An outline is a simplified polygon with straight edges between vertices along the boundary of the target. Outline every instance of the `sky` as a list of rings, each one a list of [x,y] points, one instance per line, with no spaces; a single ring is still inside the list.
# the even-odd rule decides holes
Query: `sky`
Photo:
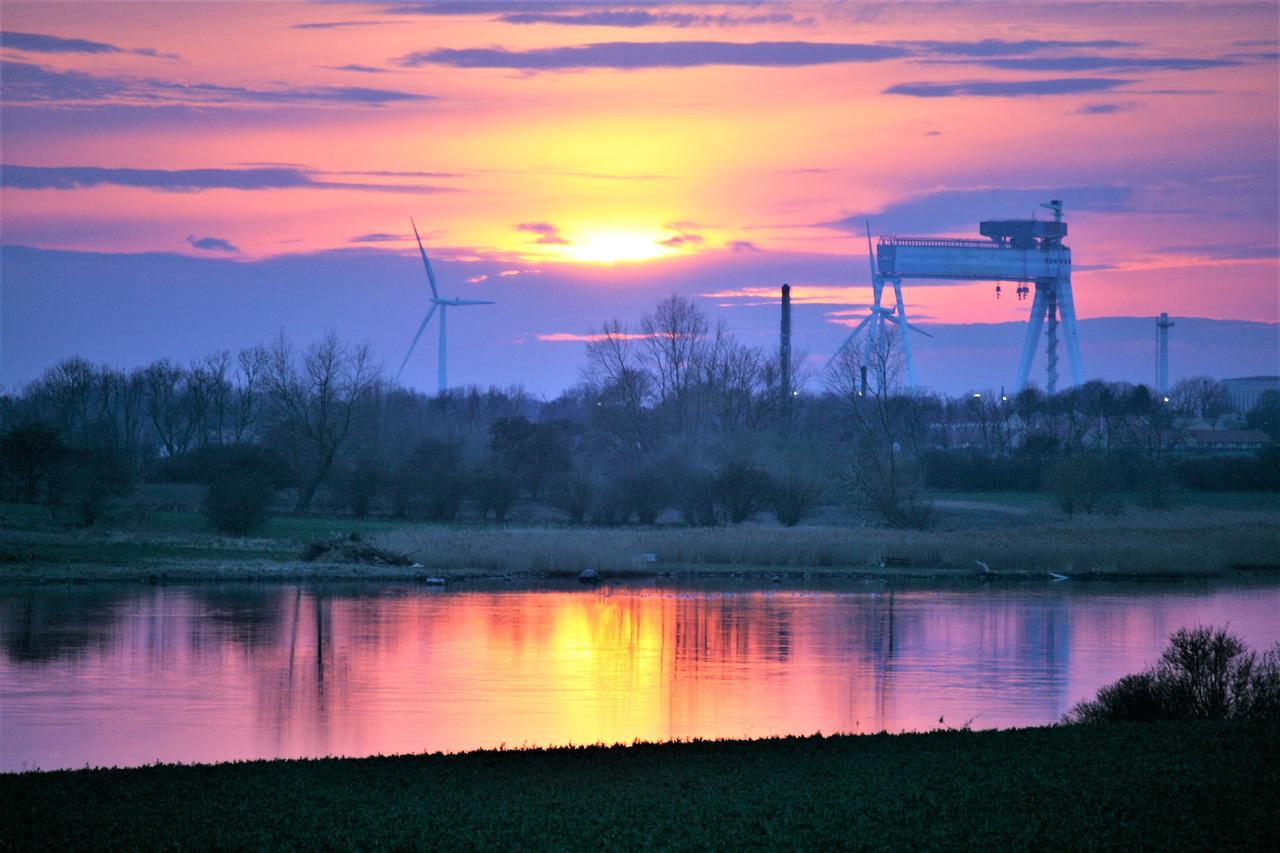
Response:
[[[864,313],[870,293],[864,222],[877,234],[976,236],[979,219],[1029,217],[1050,197],[1065,201],[1086,376],[1152,382],[1155,314],[1172,314],[1171,376],[1280,374],[1280,169],[1280,26],[1275,2],[535,3],[398,1],[375,3],[5,3],[0,30],[0,386],[14,389],[70,354],[123,367],[248,345],[283,333],[303,343],[329,330],[371,344],[394,374],[428,306],[429,291],[409,221],[417,221],[444,295],[496,302],[449,311],[450,383],[522,386],[547,397],[578,381],[586,338],[613,317],[629,323],[672,292],[692,298],[752,346],[776,346],[779,284],[793,284],[796,341],[815,375]],[[920,384],[951,393],[1012,383],[1028,305],[986,283],[906,282],[907,312],[934,336],[915,342]],[[437,333],[433,322],[403,373],[405,384],[435,390]]]

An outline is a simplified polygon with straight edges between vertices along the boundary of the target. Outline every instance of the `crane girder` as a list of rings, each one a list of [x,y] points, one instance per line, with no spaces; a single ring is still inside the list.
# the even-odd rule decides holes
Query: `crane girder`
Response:
[[[1070,249],[1064,247],[1045,249],[1023,249],[1006,247],[986,241],[895,238],[882,238],[877,248],[877,261],[881,277],[887,279],[927,279],[1033,282],[1070,277],[1071,269]]]

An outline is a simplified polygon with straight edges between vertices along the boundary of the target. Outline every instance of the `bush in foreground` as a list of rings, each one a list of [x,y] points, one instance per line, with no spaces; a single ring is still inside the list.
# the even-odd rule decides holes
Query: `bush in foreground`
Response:
[[[1126,676],[1099,691],[1097,698],[1077,705],[1063,717],[1065,723],[1146,722],[1162,720],[1280,719],[1280,642],[1260,657],[1236,637],[1225,630],[1203,627],[1180,629],[1171,636],[1170,644],[1154,667],[1142,673]]]

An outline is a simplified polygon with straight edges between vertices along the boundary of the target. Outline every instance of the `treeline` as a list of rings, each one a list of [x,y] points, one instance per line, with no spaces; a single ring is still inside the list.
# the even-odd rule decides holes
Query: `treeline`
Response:
[[[165,360],[128,372],[69,358],[17,393],[0,398],[0,498],[47,505],[66,520],[91,525],[115,497],[141,481],[209,484],[209,514],[223,530],[249,530],[279,494],[289,494],[292,510],[448,520],[463,516],[504,519],[522,500],[545,509],[547,518],[597,524],[654,523],[663,517],[698,525],[742,522],[768,510],[783,524],[798,524],[825,504],[851,504],[896,525],[925,525],[932,516],[925,489],[1107,491],[1139,483],[1221,489],[1280,489],[1273,450],[1264,460],[1189,459],[1176,455],[1188,420],[1232,418],[1223,386],[1207,378],[1181,382],[1165,403],[1143,386],[1095,382],[1048,397],[1033,388],[1011,396],[979,392],[955,398],[905,392],[893,334],[873,348],[847,349],[821,371],[810,372],[802,353],[784,367],[777,353],[745,345],[688,300],[671,296],[629,328],[614,320],[590,337],[581,382],[552,401],[537,400],[519,388],[461,389],[432,397],[389,383],[367,347],[347,344],[331,334],[300,350],[286,339],[181,365]],[[1233,416],[1278,436],[1280,395],[1271,395],[1255,411]],[[1088,494],[1065,501],[1066,511],[1094,511]],[[821,387],[815,392],[784,394],[786,371],[794,388]]]

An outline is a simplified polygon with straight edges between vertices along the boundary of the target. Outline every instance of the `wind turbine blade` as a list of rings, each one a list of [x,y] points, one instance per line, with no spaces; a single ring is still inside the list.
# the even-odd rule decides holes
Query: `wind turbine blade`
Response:
[[[908,328],[916,332],[932,338],[933,335],[916,325],[908,322],[906,324]]]
[[[468,305],[488,305],[497,304],[493,301],[479,300],[467,300],[457,299],[450,302],[451,305],[459,305],[463,306]]]
[[[437,308],[437,304],[433,304],[425,316],[417,331],[397,372],[396,379],[397,384],[412,353],[430,320]]]
[[[866,325],[871,320],[873,315],[868,315],[854,327],[850,333],[838,348],[834,352],[828,362],[828,366],[847,348],[856,336]]]
[[[437,286],[434,274],[421,240],[416,228],[416,224],[411,217],[411,225],[413,228],[432,292],[434,298],[438,299],[439,297]]]
[[[872,241],[869,220],[865,222],[870,270],[873,281],[878,276],[876,260],[872,247]]]

